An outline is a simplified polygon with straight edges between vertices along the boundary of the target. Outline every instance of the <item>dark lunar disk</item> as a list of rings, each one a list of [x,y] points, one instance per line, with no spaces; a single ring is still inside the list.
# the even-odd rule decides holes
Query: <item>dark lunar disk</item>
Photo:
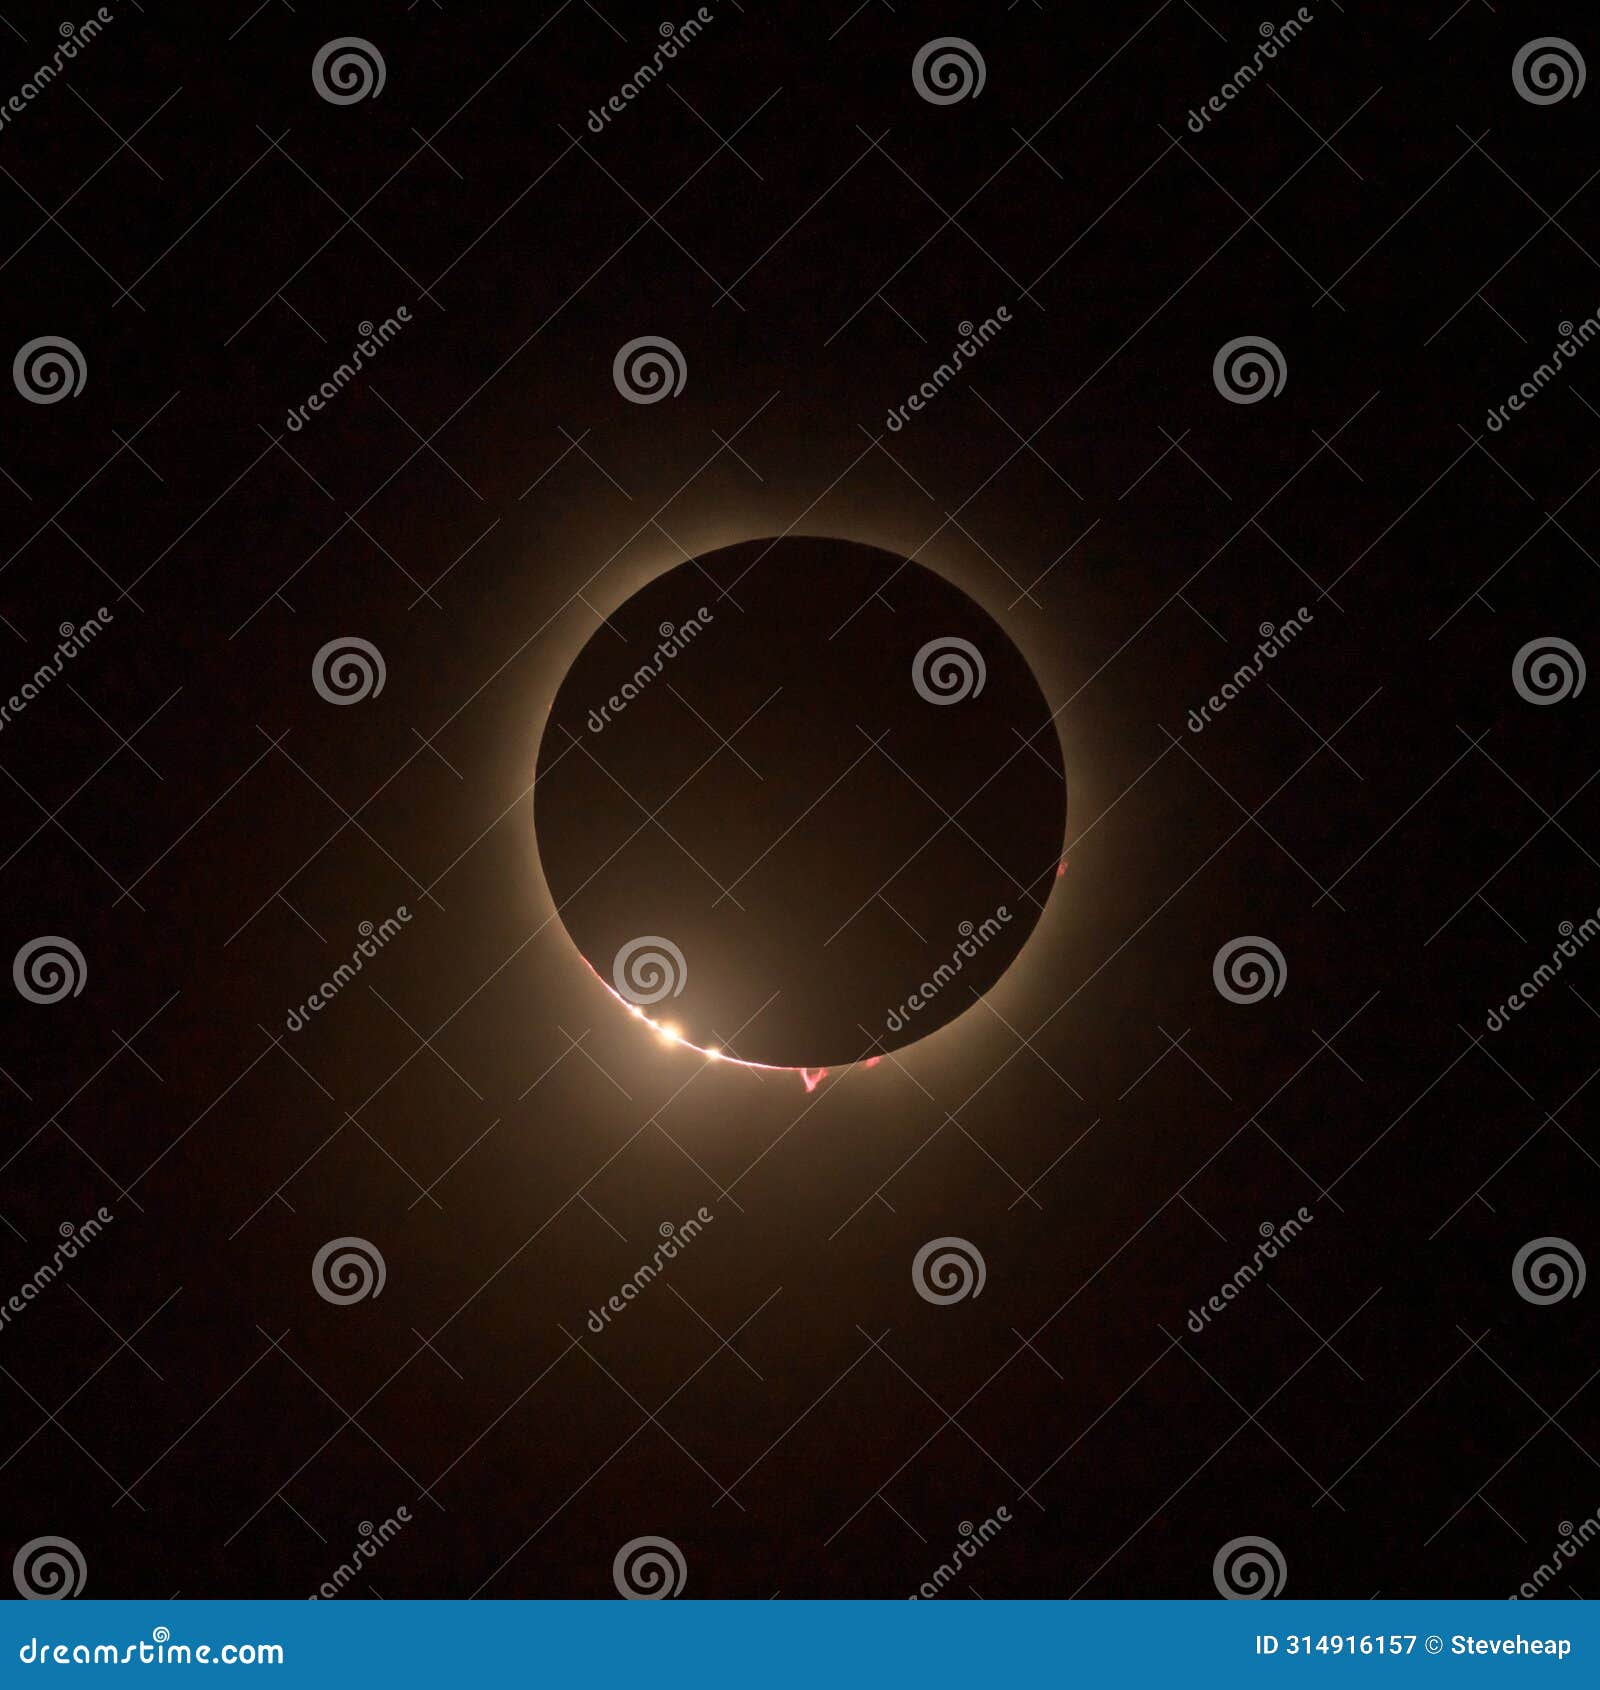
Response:
[[[735,544],[669,570],[613,612],[581,651],[556,696],[539,751],[534,797],[537,844],[553,900],[577,948],[604,983],[689,1044],[747,1062],[811,1069],[847,1064],[917,1041],[961,1014],[997,981],[1022,949],[1056,880],[1066,821],[1066,780],[1050,707],[1020,651],[987,612],[937,573],[893,554],[834,538],[787,538]]]

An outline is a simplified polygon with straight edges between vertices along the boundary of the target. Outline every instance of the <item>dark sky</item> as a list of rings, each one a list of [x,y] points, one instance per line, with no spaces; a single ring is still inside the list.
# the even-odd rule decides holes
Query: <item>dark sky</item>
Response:
[[[1267,1539],[1294,1595],[1508,1595],[1597,1504],[1596,1293],[1534,1303],[1512,1266],[1535,1239],[1597,1263],[1596,968],[1580,926],[1600,908],[1595,687],[1530,702],[1529,643],[1597,660],[1600,349],[1535,374],[1600,307],[1592,90],[1541,104],[1513,82],[1519,49],[1549,34],[1596,58],[1588,8],[1307,6],[1312,20],[1227,101],[1217,91],[1258,54],[1262,14],[1229,7],[708,5],[713,20],[595,133],[585,120],[658,52],[660,17],[606,4],[302,8],[124,8],[0,127],[0,349],[68,340],[83,388],[50,404],[8,387],[0,485],[0,696],[52,671],[0,724],[0,872],[7,958],[54,937],[82,956],[81,992],[42,1004],[9,987],[0,1028],[0,1307],[99,1209],[115,1217],[0,1327],[0,1552],[67,1538],[95,1595],[309,1595],[382,1523],[409,1512],[349,1594],[613,1597],[616,1553],[641,1536],[676,1545],[692,1596],[910,1595],[950,1558],[963,1526],[1006,1518],[947,1587],[952,1596],[1210,1596],[1224,1545]],[[1053,712],[1071,794],[1064,874],[1020,959],[980,1004],[895,1059],[805,1088],[661,1047],[588,974],[553,912],[534,848],[532,770],[556,688],[603,618],[683,558],[792,530],[911,555],[973,598],[1026,657]],[[340,104],[318,94],[311,65],[335,28],[377,49],[382,92]],[[56,52],[58,12],[7,6],[1,98]],[[382,1294],[332,1303],[312,1283],[318,1251],[343,1238],[383,1259]],[[677,349],[682,391],[638,404],[613,379],[618,352],[646,336]],[[1217,955],[1239,937],[1277,948],[1281,990],[1239,1004],[1214,983]],[[948,102],[919,94],[912,64],[945,35],[982,58],[982,89]],[[930,1302],[912,1266],[933,1240],[955,1240],[981,1294]],[[313,676],[334,641],[384,676],[359,703],[330,703]],[[1218,353],[1247,338],[1276,366],[1272,396],[1223,393]],[[596,1332],[588,1319],[702,1211],[696,1234]],[[1568,921],[1573,955],[1499,1032],[1488,1017],[1558,951]],[[362,970],[293,1031],[290,1019],[360,946]],[[56,670],[58,641],[106,607],[107,626]],[[364,329],[394,319],[383,344],[337,385]],[[1249,1265],[1241,1290],[1195,1332],[1189,1316]],[[991,317],[1001,327],[946,380],[956,344]],[[1309,1214],[1256,1274],[1263,1235]],[[1598,1594],[1580,1556],[1559,1593]],[[1258,662],[1263,626],[1297,636]]]

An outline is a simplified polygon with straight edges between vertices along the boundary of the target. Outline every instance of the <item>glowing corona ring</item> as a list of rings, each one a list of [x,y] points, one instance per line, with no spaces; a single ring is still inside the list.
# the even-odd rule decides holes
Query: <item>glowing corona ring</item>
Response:
[[[1014,962],[1058,880],[1067,798],[1061,746],[1050,704],[1025,655],[1000,625],[952,581],[900,554],[825,535],[752,537],[671,566],[619,603],[577,653],[545,714],[532,792],[538,863],[559,918],[589,975],[663,1048],[646,1060],[679,1062],[696,1053],[724,1068],[789,1072],[810,1090],[829,1071],[867,1067],[953,1023]],[[929,840],[922,807],[905,803],[903,782],[948,810],[983,790],[982,845],[974,858],[971,836]],[[695,780],[706,755],[700,729],[713,724],[737,745],[714,779]],[[672,804],[670,831],[641,829],[618,793],[631,794],[646,812]],[[879,883],[901,920],[863,917],[863,898]],[[686,864],[718,882],[712,898]],[[959,969],[962,990],[939,990]]]

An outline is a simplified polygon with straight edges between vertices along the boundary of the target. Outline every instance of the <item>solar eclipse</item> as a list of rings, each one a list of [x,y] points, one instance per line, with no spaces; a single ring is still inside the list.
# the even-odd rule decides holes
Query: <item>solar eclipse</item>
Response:
[[[558,688],[539,751],[534,793],[537,844],[553,900],[576,947],[602,983],[662,1037],[732,1061],[816,1073],[876,1057],[922,1038],[956,1018],[999,979],[1025,945],[1058,876],[1066,815],[1066,776],[1049,706],[1023,654],[989,613],[945,578],[906,557],[840,539],[799,537],[747,541],[690,560],[659,576],[601,621]]]

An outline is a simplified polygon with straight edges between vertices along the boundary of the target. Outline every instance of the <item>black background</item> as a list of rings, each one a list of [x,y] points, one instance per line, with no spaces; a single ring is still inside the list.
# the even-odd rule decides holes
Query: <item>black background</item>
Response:
[[[4,1007],[0,1291],[18,1287],[102,1203],[117,1219],[0,1337],[0,1548],[59,1534],[81,1547],[91,1595],[307,1595],[398,1505],[414,1516],[352,1595],[611,1595],[615,1550],[650,1533],[683,1550],[690,1596],[909,1595],[948,1555],[963,1522],[1011,1512],[952,1595],[1212,1595],[1215,1552],[1245,1534],[1280,1547],[1292,1595],[1509,1594],[1598,1501],[1594,1294],[1536,1308],[1511,1283],[1515,1251],[1550,1234],[1596,1256],[1595,961],[1585,953],[1498,1036],[1483,1021],[1600,901],[1593,687],[1544,709],[1512,689],[1514,654],[1552,634],[1596,657],[1600,351],[1589,351],[1498,435],[1483,421],[1600,302],[1593,89],[1546,107],[1518,97],[1510,63],[1531,35],[1586,36],[1587,8],[1317,7],[1303,34],[1198,137],[1183,123],[1254,50],[1261,17],[1235,6],[718,6],[706,32],[596,137],[583,122],[652,52],[660,16],[614,5],[296,8],[131,6],[0,134],[0,348],[64,334],[86,358],[84,392],[50,407],[3,395],[0,692],[20,684],[101,603],[115,623],[0,734],[5,956],[42,933],[69,936],[88,960],[80,997]],[[597,616],[688,553],[797,526],[918,554],[1002,620],[1057,707],[1072,799],[1066,872],[1028,949],[988,1001],[899,1060],[819,1087],[713,1068],[640,1038],[548,918],[527,790],[545,710]],[[343,1234],[372,1240],[388,1264],[382,1297],[336,1308],[312,1290],[314,1252]],[[676,400],[631,406],[611,383],[616,349],[645,333],[676,341],[689,374]],[[1238,934],[1267,935],[1288,959],[1283,993],[1246,1008],[1213,988],[1214,953]],[[1211,380],[1216,349],[1247,333],[1281,347],[1289,376],[1276,399],[1230,405]],[[978,98],[935,106],[912,88],[915,51],[941,34],[972,39],[988,72]],[[913,1253],[946,1234],[982,1250],[982,1297],[937,1308],[912,1290]],[[313,655],[348,634],[384,653],[383,694],[340,710],[312,689]],[[336,107],[312,89],[313,54],[343,33],[381,48],[382,95]],[[398,904],[416,917],[367,972],[297,1036],[283,1019]],[[583,1319],[701,1204],[716,1221],[600,1338]],[[1301,604],[1312,627],[1199,736],[1184,721]],[[412,324],[298,435],[284,417],[402,303]],[[902,432],[883,420],[999,304],[1012,324]],[[1316,1219],[1199,1337],[1184,1319],[1303,1204]],[[57,12],[7,7],[5,93],[53,49]],[[1596,1594],[1581,1556],[1554,1589]]]

